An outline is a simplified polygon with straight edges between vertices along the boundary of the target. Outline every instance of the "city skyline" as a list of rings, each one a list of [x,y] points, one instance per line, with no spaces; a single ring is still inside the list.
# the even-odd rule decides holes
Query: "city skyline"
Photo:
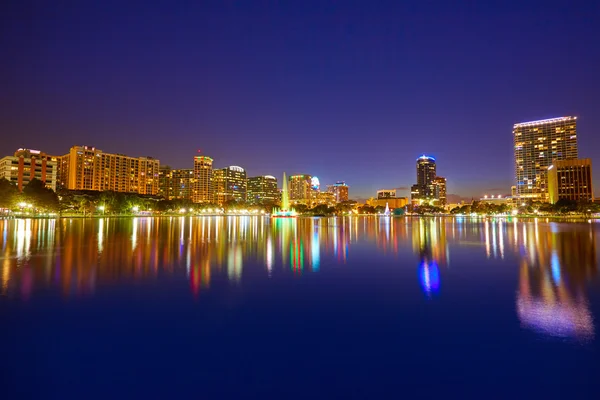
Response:
[[[514,182],[511,128],[515,123],[569,115],[578,116],[580,158],[598,159],[600,117],[594,108],[599,102],[600,84],[596,71],[600,55],[594,40],[598,35],[598,4],[591,1],[563,6],[564,2],[507,2],[500,6],[437,3],[408,5],[385,1],[372,6],[326,2],[315,4],[174,6],[147,5],[143,14],[134,6],[76,4],[69,6],[11,4],[2,16],[5,33],[0,41],[9,61],[1,66],[3,106],[0,110],[1,154],[12,154],[16,148],[34,148],[54,155],[73,145],[92,145],[110,152],[154,157],[176,169],[189,168],[188,157],[197,149],[219,161],[218,165],[241,165],[255,176],[309,173],[319,176],[324,184],[344,180],[352,187],[351,198],[368,199],[380,188],[398,187],[401,196],[409,196],[415,155],[425,153],[434,156],[447,179],[448,193],[477,198],[486,193],[508,194]],[[557,57],[540,69],[539,60],[555,53]]]

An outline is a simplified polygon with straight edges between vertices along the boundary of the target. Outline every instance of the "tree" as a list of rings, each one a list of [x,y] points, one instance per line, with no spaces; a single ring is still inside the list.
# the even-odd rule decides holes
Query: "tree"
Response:
[[[23,194],[25,201],[35,206],[33,207],[44,209],[50,211],[57,211],[59,208],[59,204],[58,197],[54,191],[45,187],[45,184],[41,181],[37,179],[32,179],[23,189]]]
[[[14,206],[17,201],[18,195],[18,191],[17,187],[8,180],[3,177],[0,181],[0,208],[10,208],[14,207]]]

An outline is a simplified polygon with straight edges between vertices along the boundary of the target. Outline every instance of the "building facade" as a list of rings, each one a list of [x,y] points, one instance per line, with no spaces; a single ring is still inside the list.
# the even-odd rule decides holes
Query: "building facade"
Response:
[[[168,167],[161,167],[159,174],[159,190],[158,195],[168,200],[180,199],[191,200],[193,191],[192,186],[194,181],[193,177],[194,171],[193,169],[172,169]]]
[[[194,156],[194,164],[192,188],[192,201],[196,203],[207,203],[212,201],[213,199],[212,185],[213,159],[207,156]]]
[[[238,166],[231,166],[213,171],[212,179],[213,191],[213,201],[220,205],[232,200],[240,202],[245,202],[247,198],[247,178],[246,171],[242,168]]]
[[[435,188],[434,181],[437,175],[436,162],[435,158],[427,155],[423,155],[416,159],[416,167],[417,183],[411,187],[411,200],[415,203],[428,202],[435,199]]]
[[[332,193],[334,197],[334,201],[337,203],[347,201],[349,200],[349,188],[344,181],[339,181],[334,184],[327,186],[327,192]]]
[[[72,190],[83,190],[106,191],[124,192],[154,195],[158,194],[159,180],[159,160],[149,157],[132,157],[120,154],[110,154],[89,146],[73,146],[68,155],[61,157],[69,163],[61,169],[61,175],[66,176],[66,188]]]
[[[268,175],[253,177],[248,178],[247,191],[247,202],[254,204],[272,204],[280,201],[280,194],[277,185],[277,180],[274,176]]]
[[[554,160],[576,159],[578,155],[576,117],[569,116],[514,124],[513,128],[517,197],[521,200],[549,201],[548,182],[548,169]]]
[[[385,207],[386,205],[391,209],[401,208],[405,207],[408,203],[408,198],[404,197],[392,197],[384,198],[386,197],[378,198],[371,198],[366,201],[366,204],[373,207]]]
[[[289,183],[288,187],[290,200],[297,201],[304,201],[311,198],[311,181],[312,177],[309,175],[293,175],[289,177]]]
[[[445,206],[447,202],[446,185],[446,178],[442,177],[436,177],[433,182],[434,186],[434,197],[436,201],[436,205],[441,206]]]
[[[377,191],[377,199],[389,199],[396,198],[397,193],[396,190],[397,189],[382,189]]]
[[[592,178],[592,164],[591,159],[579,159],[557,160],[548,168],[548,183],[549,201],[554,204],[561,199],[582,202],[594,202]]]
[[[43,182],[48,189],[57,190],[57,169],[58,161],[56,157],[50,156],[37,150],[27,149],[18,149],[13,156],[7,156],[0,159],[0,179],[5,178],[17,186],[19,191],[22,191],[25,186],[33,179],[37,179]]]

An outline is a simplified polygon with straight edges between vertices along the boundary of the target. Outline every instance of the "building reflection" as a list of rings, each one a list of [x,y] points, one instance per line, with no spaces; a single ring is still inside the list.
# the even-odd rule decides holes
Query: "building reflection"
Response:
[[[246,272],[246,263],[252,267],[252,274],[264,273],[268,276],[287,271],[299,276],[307,272],[319,272],[324,256],[341,265],[348,259],[351,240],[359,235],[357,218],[273,219],[249,216],[245,217],[181,217],[116,219],[0,220],[2,259],[0,263],[0,293],[27,298],[36,287],[57,287],[64,296],[92,295],[99,285],[147,279],[155,279],[164,274],[183,276],[188,279],[192,294],[196,296],[210,287],[212,278],[223,279],[234,285],[242,283]]]
[[[542,227],[538,222],[526,225],[519,244],[520,267],[519,276],[519,286],[516,302],[517,312],[523,326],[545,335],[557,337],[567,337],[579,340],[588,340],[594,337],[594,325],[586,294],[586,284],[597,274],[596,243],[595,232],[591,226],[587,229],[561,224],[560,229],[557,223],[546,224]]]
[[[449,254],[445,221],[437,218],[418,218],[412,222],[412,240],[413,250],[419,257],[418,272],[419,282],[424,293],[429,296],[437,293],[440,289],[440,267],[448,267],[449,263]]]
[[[0,220],[0,291],[2,295],[27,299],[43,288],[52,288],[63,296],[89,296],[111,285],[143,280],[154,280],[168,275],[188,285],[191,296],[198,297],[222,282],[235,286],[256,278],[270,278],[286,275],[297,278],[333,267],[343,267],[362,246],[371,246],[387,257],[397,257],[400,252],[412,252],[418,260],[416,267],[419,284],[428,297],[440,292],[443,277],[450,265],[450,246],[455,244],[488,258],[513,262],[519,266],[519,284],[516,300],[517,313],[523,327],[548,335],[586,339],[594,336],[594,325],[586,295],[586,284],[597,275],[596,236],[593,224],[555,224],[544,221],[523,221],[499,219],[482,220],[429,218],[389,218],[367,217],[276,219],[254,216],[241,217],[180,217],[116,219]]]

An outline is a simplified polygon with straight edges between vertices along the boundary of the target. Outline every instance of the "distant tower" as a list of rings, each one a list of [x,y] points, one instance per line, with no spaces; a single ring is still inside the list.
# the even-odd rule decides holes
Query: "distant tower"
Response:
[[[423,191],[424,196],[428,198],[434,197],[435,191],[434,185],[434,181],[437,175],[436,170],[436,161],[434,157],[423,155],[417,159],[416,169],[417,171],[417,184]]]
[[[513,129],[517,195],[520,199],[526,200],[549,201],[548,185],[548,169],[554,160],[576,159],[578,155],[576,124],[576,117],[569,116],[514,124]]]
[[[434,182],[437,174],[435,158],[425,155],[421,155],[416,161],[417,183],[411,187],[411,199],[414,204],[424,201],[429,201],[435,198],[435,184]]]
[[[193,177],[194,181],[192,185],[192,201],[196,203],[209,202],[212,200],[212,187],[211,182],[213,159],[206,156],[194,156],[194,170]]]

